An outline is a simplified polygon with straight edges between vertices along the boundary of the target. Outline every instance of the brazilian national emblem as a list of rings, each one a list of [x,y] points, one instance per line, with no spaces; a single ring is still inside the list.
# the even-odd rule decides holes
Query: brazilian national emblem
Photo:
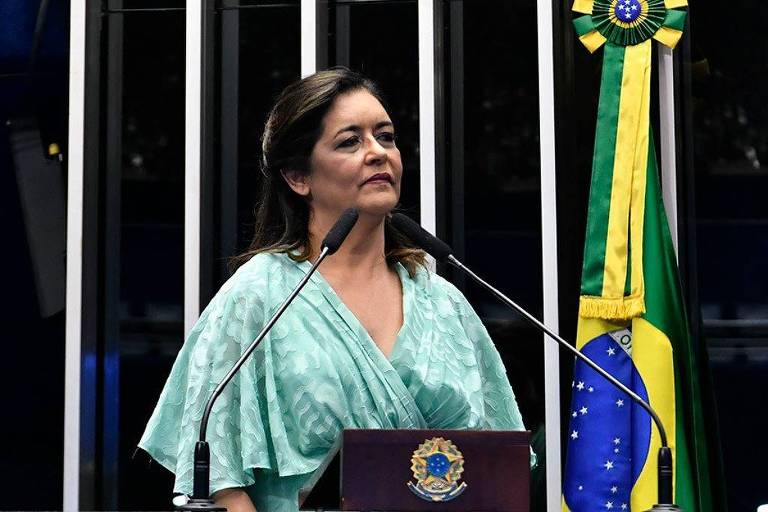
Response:
[[[449,501],[463,493],[467,486],[466,482],[459,482],[461,475],[464,470],[464,459],[460,451],[452,442],[441,437],[426,440],[415,450],[411,459],[411,467],[416,483],[409,481],[407,485],[412,492],[426,501],[435,502]]]

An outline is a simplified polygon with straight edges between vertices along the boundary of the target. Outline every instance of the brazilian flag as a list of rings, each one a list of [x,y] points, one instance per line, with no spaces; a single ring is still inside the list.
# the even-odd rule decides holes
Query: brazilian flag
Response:
[[[652,38],[673,48],[683,32],[685,2],[681,0],[575,0],[574,10],[584,15],[574,21],[578,36],[591,52],[604,46],[604,55],[582,277],[577,340],[578,348],[646,400],[658,413],[666,429],[674,464],[674,500],[686,512],[725,511],[719,455],[714,428],[714,410],[703,410],[712,401],[705,350],[691,339],[682,299],[676,261],[660,191],[654,146],[649,119]],[[657,455],[660,444],[658,432],[647,412],[582,362],[575,365],[563,491],[563,511],[647,511],[657,502]]]

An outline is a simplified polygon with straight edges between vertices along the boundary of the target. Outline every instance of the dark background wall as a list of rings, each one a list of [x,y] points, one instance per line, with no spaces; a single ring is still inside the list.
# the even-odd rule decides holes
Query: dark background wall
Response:
[[[3,419],[0,423],[0,436],[3,440],[0,469],[3,480],[0,509],[60,509],[62,505],[63,401],[64,397],[64,321],[63,310],[42,318],[35,282],[21,201],[16,180],[16,166],[10,143],[11,132],[19,125],[30,123],[40,129],[39,154],[44,156],[49,144],[66,145],[68,57],[68,2],[52,2],[36,39],[35,30],[39,3],[23,0],[7,0],[0,3],[0,227],[3,233],[2,251],[3,327],[0,336],[3,364],[0,373],[0,387],[3,391]],[[56,162],[50,168],[52,173],[64,173]]]

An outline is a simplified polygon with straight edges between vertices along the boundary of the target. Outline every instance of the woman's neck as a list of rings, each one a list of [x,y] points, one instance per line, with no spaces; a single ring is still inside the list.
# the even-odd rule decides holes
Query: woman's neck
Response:
[[[371,275],[386,270],[384,224],[384,217],[375,217],[360,215],[359,219],[336,253],[326,258],[321,267],[322,273],[326,275],[333,275],[344,274],[350,277],[354,275],[360,276]],[[320,244],[335,220],[317,219],[311,219],[309,229],[313,260],[321,252]]]

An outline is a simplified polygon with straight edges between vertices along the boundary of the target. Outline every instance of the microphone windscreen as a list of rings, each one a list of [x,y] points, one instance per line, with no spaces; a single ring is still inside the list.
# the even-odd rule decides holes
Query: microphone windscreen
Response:
[[[328,255],[335,253],[339,248],[354,226],[358,219],[358,211],[354,208],[350,208],[345,210],[327,234],[321,245],[321,249],[328,248]]]
[[[404,234],[413,242],[437,260],[442,261],[446,260],[453,252],[451,248],[444,242],[427,231],[414,221],[408,217],[399,213],[392,215],[392,223],[394,227]]]

